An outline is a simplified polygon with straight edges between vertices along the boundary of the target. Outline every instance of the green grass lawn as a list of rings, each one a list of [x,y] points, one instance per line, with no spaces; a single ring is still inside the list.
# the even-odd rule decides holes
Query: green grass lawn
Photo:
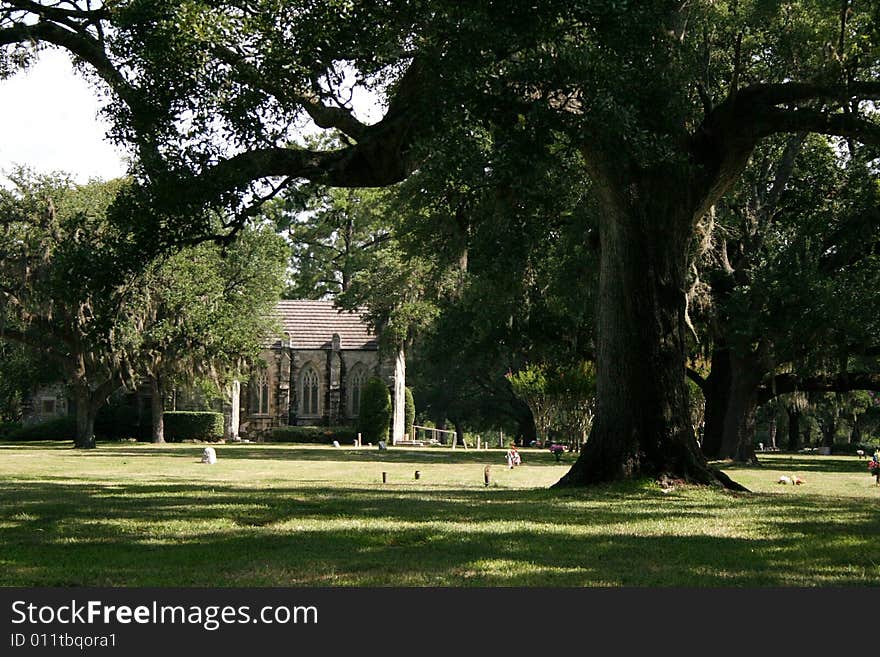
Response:
[[[396,449],[388,450],[276,445],[217,445],[218,464],[200,464],[201,445],[101,444],[97,450],[79,451],[57,443],[0,444],[0,586],[335,586],[340,585],[597,586],[778,586],[873,585],[880,581],[880,489],[857,457],[764,455],[762,468],[728,468],[728,473],[755,492],[742,494],[685,486],[666,493],[650,482],[562,492],[547,490],[568,468],[543,451],[524,450],[524,465],[508,471],[501,450]],[[807,480],[802,487],[776,485],[780,474],[797,474]],[[491,464],[492,486],[483,487],[483,466]]]

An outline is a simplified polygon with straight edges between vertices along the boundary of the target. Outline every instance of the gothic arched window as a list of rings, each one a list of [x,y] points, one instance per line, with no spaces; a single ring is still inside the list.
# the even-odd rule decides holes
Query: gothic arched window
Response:
[[[317,373],[313,367],[309,366],[304,369],[301,378],[301,392],[300,396],[301,404],[301,414],[308,416],[315,416],[319,415],[319,391],[320,393],[319,379]]]
[[[364,367],[357,365],[352,369],[348,382],[350,416],[354,417],[359,415],[361,397],[362,389],[366,381],[367,373]]]
[[[263,374],[255,379],[254,384],[253,411],[257,414],[269,415],[269,380],[267,374]]]

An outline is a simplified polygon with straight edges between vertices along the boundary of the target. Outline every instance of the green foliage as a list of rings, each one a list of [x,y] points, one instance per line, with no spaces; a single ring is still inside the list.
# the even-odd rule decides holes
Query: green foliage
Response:
[[[170,442],[176,442],[187,440],[220,441],[224,438],[224,418],[222,413],[194,411],[165,411],[164,416],[165,439]]]
[[[595,413],[596,393],[594,363],[587,361],[555,367],[544,365],[531,364],[514,373],[510,373],[506,376],[514,393],[527,403],[532,412],[540,440],[549,440],[551,430],[562,433],[561,438],[578,445],[586,440]]]
[[[358,430],[362,435],[362,441],[376,443],[382,440],[387,440],[390,432],[392,415],[392,403],[390,394],[387,386],[381,379],[374,377],[368,380],[362,388],[358,424]]]
[[[391,231],[394,220],[385,210],[387,194],[383,190],[369,189],[346,189],[306,186],[292,190],[265,208],[264,213],[286,236],[291,248],[290,277],[283,297],[290,299],[319,299],[337,296],[349,289],[354,277],[366,267],[374,252],[392,237]]]
[[[60,377],[59,368],[55,362],[42,356],[36,350],[22,344],[0,342],[0,422],[14,422],[22,419],[23,403],[35,390],[41,386],[56,382]],[[0,331],[0,339],[2,339],[2,331]]]
[[[309,426],[283,426],[270,429],[263,440],[270,442],[309,443],[322,444],[331,444],[336,440],[342,445],[352,445],[357,437],[357,431],[352,427],[341,426],[337,427]]]
[[[170,385],[194,385],[203,379],[223,380],[223,376],[240,369],[243,362],[258,356],[266,336],[277,331],[272,311],[279,297],[283,282],[287,253],[285,242],[266,226],[247,226],[230,245],[222,248],[214,244],[204,243],[178,251],[166,258],[153,261],[144,276],[144,305],[150,313],[142,334],[142,345],[137,357],[139,371],[145,376],[158,377],[164,390]]]
[[[412,391],[409,387],[405,387],[405,402],[404,425],[404,431],[408,433],[415,421],[416,413],[416,409],[415,402]]]
[[[76,434],[76,419],[72,416],[64,416],[38,423],[24,425],[8,434],[7,439],[13,441],[41,441],[45,440],[72,441]]]

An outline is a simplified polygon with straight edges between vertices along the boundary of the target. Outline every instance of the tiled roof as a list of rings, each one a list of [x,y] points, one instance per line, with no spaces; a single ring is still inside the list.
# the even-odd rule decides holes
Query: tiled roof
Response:
[[[333,333],[340,335],[340,349],[361,349],[374,350],[378,348],[377,336],[372,332],[360,313],[346,311],[335,308],[332,301],[294,300],[283,300],[276,305],[276,313],[280,320],[283,332],[291,333],[292,339],[292,346],[297,349],[331,349]]]

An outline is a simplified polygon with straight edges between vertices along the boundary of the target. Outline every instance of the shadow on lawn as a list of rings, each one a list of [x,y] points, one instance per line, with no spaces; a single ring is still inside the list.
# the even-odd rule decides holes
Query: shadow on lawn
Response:
[[[812,457],[799,454],[786,455],[782,454],[767,457],[762,455],[758,455],[760,469],[785,471],[794,470],[802,472],[849,473],[858,473],[867,472],[867,460],[849,456],[825,457],[820,456]],[[750,465],[724,462],[719,464],[725,471],[746,470],[753,470],[757,468]]]
[[[880,561],[880,513],[856,501],[753,495],[735,498],[719,494],[715,501],[661,497],[654,491],[620,487],[578,492],[482,490],[460,491],[283,488],[267,490],[233,486],[165,485],[66,485],[38,482],[0,482],[0,542],[4,546],[1,585],[253,586],[378,585],[580,586],[584,585],[745,586],[808,584],[862,585],[876,581],[876,573],[858,569]],[[746,538],[704,534],[639,535],[639,526],[669,525],[686,517],[711,521],[733,505],[760,506],[756,526],[773,526],[772,538]],[[822,522],[816,518],[848,518],[848,522]]]

